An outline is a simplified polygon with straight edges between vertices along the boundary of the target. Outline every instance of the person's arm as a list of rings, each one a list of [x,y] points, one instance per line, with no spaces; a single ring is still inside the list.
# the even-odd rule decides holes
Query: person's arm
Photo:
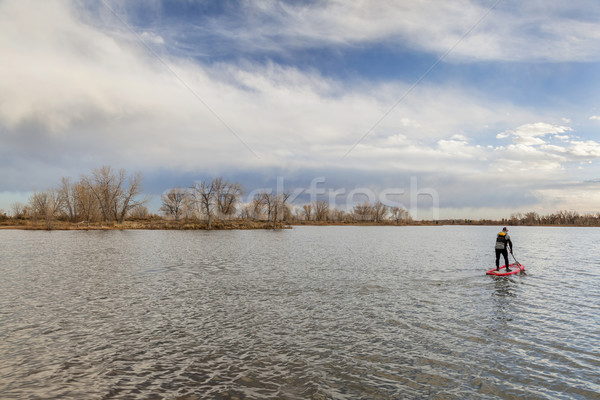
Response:
[[[510,247],[509,250],[512,255],[513,251],[513,245],[511,240],[509,236],[507,239],[507,243],[508,243]]]

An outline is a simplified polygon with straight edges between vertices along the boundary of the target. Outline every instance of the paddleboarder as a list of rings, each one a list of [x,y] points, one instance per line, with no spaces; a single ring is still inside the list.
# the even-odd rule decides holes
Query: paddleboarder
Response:
[[[500,255],[503,255],[505,262],[506,272],[512,272],[509,268],[508,254],[507,247],[511,254],[513,253],[513,245],[509,235],[507,227],[504,227],[501,232],[499,232],[497,236],[495,248],[496,258],[496,271],[500,271],[499,264]]]

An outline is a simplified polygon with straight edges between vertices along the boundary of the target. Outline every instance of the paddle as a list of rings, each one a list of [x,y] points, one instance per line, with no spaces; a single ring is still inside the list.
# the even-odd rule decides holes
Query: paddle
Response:
[[[514,253],[513,255],[512,250],[510,253],[517,264],[518,266],[522,266],[521,265],[516,259],[514,256]]]

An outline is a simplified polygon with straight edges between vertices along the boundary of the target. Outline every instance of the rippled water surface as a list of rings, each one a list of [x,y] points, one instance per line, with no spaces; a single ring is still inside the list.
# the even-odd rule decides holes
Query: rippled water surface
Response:
[[[511,228],[517,259],[526,266],[526,274],[508,277],[487,277],[484,272],[494,265],[493,248],[497,227],[300,227],[282,231],[110,231],[68,232],[0,231],[0,399],[93,399],[300,398],[563,399],[600,399],[600,228]]]

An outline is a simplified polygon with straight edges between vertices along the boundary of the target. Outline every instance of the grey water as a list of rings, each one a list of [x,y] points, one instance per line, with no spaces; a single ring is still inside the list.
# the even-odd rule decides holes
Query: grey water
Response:
[[[485,271],[493,267],[495,235],[500,227],[441,226],[437,227],[299,227],[277,231],[0,231],[0,399],[202,399],[206,398],[293,399],[403,399],[600,399],[600,228],[516,227],[510,229],[517,259],[527,268],[525,273],[508,277],[485,276]]]

